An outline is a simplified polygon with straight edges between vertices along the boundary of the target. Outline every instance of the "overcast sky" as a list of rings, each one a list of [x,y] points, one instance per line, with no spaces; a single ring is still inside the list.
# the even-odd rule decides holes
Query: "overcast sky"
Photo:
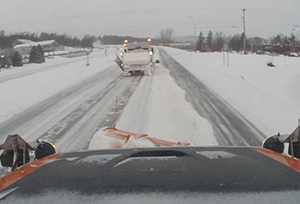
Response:
[[[206,34],[208,30],[225,32],[227,34],[236,34],[242,32],[242,9],[247,8],[246,14],[247,32],[248,36],[259,36],[266,37],[280,33],[290,34],[293,30],[294,25],[300,25],[300,0],[146,0],[35,0],[0,0],[1,5],[0,18],[0,28],[9,32],[22,31],[29,31],[38,32],[45,31],[50,32],[65,33],[78,36],[85,34],[104,35],[104,34],[131,35],[141,37],[156,37],[162,28],[173,28],[175,32],[176,36],[193,35],[193,29],[192,20],[185,15],[191,16],[194,20],[196,25],[197,35],[201,30]],[[295,34],[300,33],[296,29]]]

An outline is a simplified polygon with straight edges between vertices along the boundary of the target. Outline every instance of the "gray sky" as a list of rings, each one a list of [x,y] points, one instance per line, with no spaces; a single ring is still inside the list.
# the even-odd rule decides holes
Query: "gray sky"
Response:
[[[193,35],[193,30],[192,21],[184,15],[189,15],[194,19],[196,24],[197,34],[202,30],[206,34],[208,30],[219,31],[229,34],[242,33],[242,8],[247,8],[246,19],[248,36],[259,36],[266,37],[280,33],[290,34],[293,29],[293,25],[300,25],[300,0],[146,0],[41,0],[0,0],[1,4],[0,19],[0,28],[9,32],[24,31],[40,32],[42,31],[64,33],[81,36],[85,33],[99,35],[109,34],[124,35],[131,35],[141,37],[156,37],[161,29],[170,27],[174,29],[176,36]],[[298,35],[298,31],[294,31]]]

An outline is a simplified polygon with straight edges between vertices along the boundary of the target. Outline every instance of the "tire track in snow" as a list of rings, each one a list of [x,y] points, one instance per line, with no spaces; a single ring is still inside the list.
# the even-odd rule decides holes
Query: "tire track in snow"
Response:
[[[50,128],[47,132],[42,135],[41,139],[45,139],[56,144],[58,148],[64,151],[69,151],[82,150],[86,148],[92,136],[101,128],[107,126],[113,126],[115,119],[115,104],[116,96],[118,96],[118,109],[117,114],[120,116],[130,97],[138,85],[142,77],[124,77],[122,76],[120,80],[113,81],[105,88],[92,96],[66,116],[54,126]]]
[[[111,114],[115,105],[115,96],[118,95],[120,99],[119,113],[121,112],[128,101],[132,93],[139,84],[141,77],[134,77],[124,78],[121,72],[116,66],[112,66],[97,74],[52,96],[45,100],[18,114],[14,117],[0,124],[0,139],[2,143],[7,135],[17,133],[29,141],[33,141],[39,138],[44,138],[55,142],[59,142],[59,147],[63,151],[67,151],[78,150],[84,148],[92,135],[100,127],[113,124],[114,112]]]
[[[16,116],[9,119],[0,124],[0,139],[10,134],[16,133],[23,134],[27,137],[31,136],[27,134],[30,129],[36,129],[35,125],[36,126],[40,126],[43,121],[50,115],[52,111],[58,109],[59,114],[61,112],[60,107],[60,103],[65,104],[72,107],[73,103],[77,106],[75,102],[79,101],[81,103],[79,99],[85,96],[80,96],[89,90],[100,85],[100,86],[115,80],[121,76],[112,68],[116,67],[112,67],[107,69],[66,89],[61,91],[38,103],[16,115]],[[50,122],[46,120],[48,124]],[[46,123],[42,125],[47,125]]]
[[[159,48],[162,63],[171,71],[171,75],[180,87],[185,90],[187,99],[198,113],[200,115],[208,120],[212,125],[214,129],[214,133],[220,145],[225,146],[260,146],[263,139],[264,139],[265,135],[249,121],[240,114],[224,100],[200,81],[185,68],[168,54],[163,49]]]

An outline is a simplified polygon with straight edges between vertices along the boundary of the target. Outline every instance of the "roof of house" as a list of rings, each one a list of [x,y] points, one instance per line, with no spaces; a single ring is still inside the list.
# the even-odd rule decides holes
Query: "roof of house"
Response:
[[[16,39],[16,43],[17,42],[21,44],[29,43],[33,43],[35,42],[27,39]]]
[[[29,43],[21,44],[14,46],[14,48],[31,47],[34,46],[43,45],[47,45],[55,43],[58,43],[54,40],[48,40],[46,41],[33,42]]]

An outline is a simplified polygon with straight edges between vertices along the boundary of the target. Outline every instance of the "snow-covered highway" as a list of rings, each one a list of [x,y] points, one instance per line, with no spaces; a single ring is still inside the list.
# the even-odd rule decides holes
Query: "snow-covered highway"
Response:
[[[43,139],[55,143],[61,152],[81,150],[85,150],[93,134],[102,127],[114,125],[116,118],[116,96],[118,100],[117,119],[116,128],[139,133],[145,133],[158,138],[174,141],[190,142],[194,145],[201,146],[213,146],[217,145],[226,146],[258,146],[266,136],[247,116],[243,115],[217,92],[190,72],[172,56],[167,48],[158,48],[160,54],[156,56],[162,62],[156,66],[153,76],[142,76],[123,77],[122,71],[114,64],[115,48],[110,48],[107,58],[101,50],[92,54],[90,67],[85,67],[85,58],[66,59],[58,58],[49,64],[38,68],[26,67],[1,73],[0,78],[1,104],[0,119],[0,139],[2,143],[7,135],[17,133],[29,141],[33,141],[37,139]]]
[[[84,149],[92,135],[102,126],[113,125],[115,117],[114,109],[116,96],[118,96],[120,105],[118,111],[121,111],[123,106],[126,102],[139,82],[141,77],[123,78],[122,74],[116,65],[112,62],[109,67],[97,68],[90,67],[86,68],[82,63],[81,68],[88,72],[93,72],[90,76],[83,78],[79,81],[61,90],[57,89],[55,94],[47,96],[42,100],[3,121],[0,125],[0,129],[1,141],[3,141],[8,134],[18,133],[28,140],[33,141],[37,139],[44,139],[54,142],[60,151],[68,151]],[[93,63],[99,65],[96,61],[104,57],[100,54],[98,58],[94,57]],[[35,75],[35,78],[43,77],[47,78],[49,73],[44,76],[40,74]],[[61,76],[62,70],[55,69],[56,74]],[[23,95],[17,103],[22,103],[22,98],[26,99],[26,94]],[[15,82],[21,85],[16,79],[9,82]],[[63,80],[68,80],[68,76],[73,73],[66,73],[69,75]],[[87,69],[99,69],[94,72]],[[9,102],[8,94],[5,101]],[[11,101],[11,106],[17,106]],[[79,61],[76,59],[73,66]],[[23,78],[28,78],[28,75],[24,75]],[[43,82],[36,80],[40,83],[43,84]],[[63,66],[62,69],[68,69]],[[32,97],[29,93],[28,97]],[[4,86],[6,83],[2,83]]]

